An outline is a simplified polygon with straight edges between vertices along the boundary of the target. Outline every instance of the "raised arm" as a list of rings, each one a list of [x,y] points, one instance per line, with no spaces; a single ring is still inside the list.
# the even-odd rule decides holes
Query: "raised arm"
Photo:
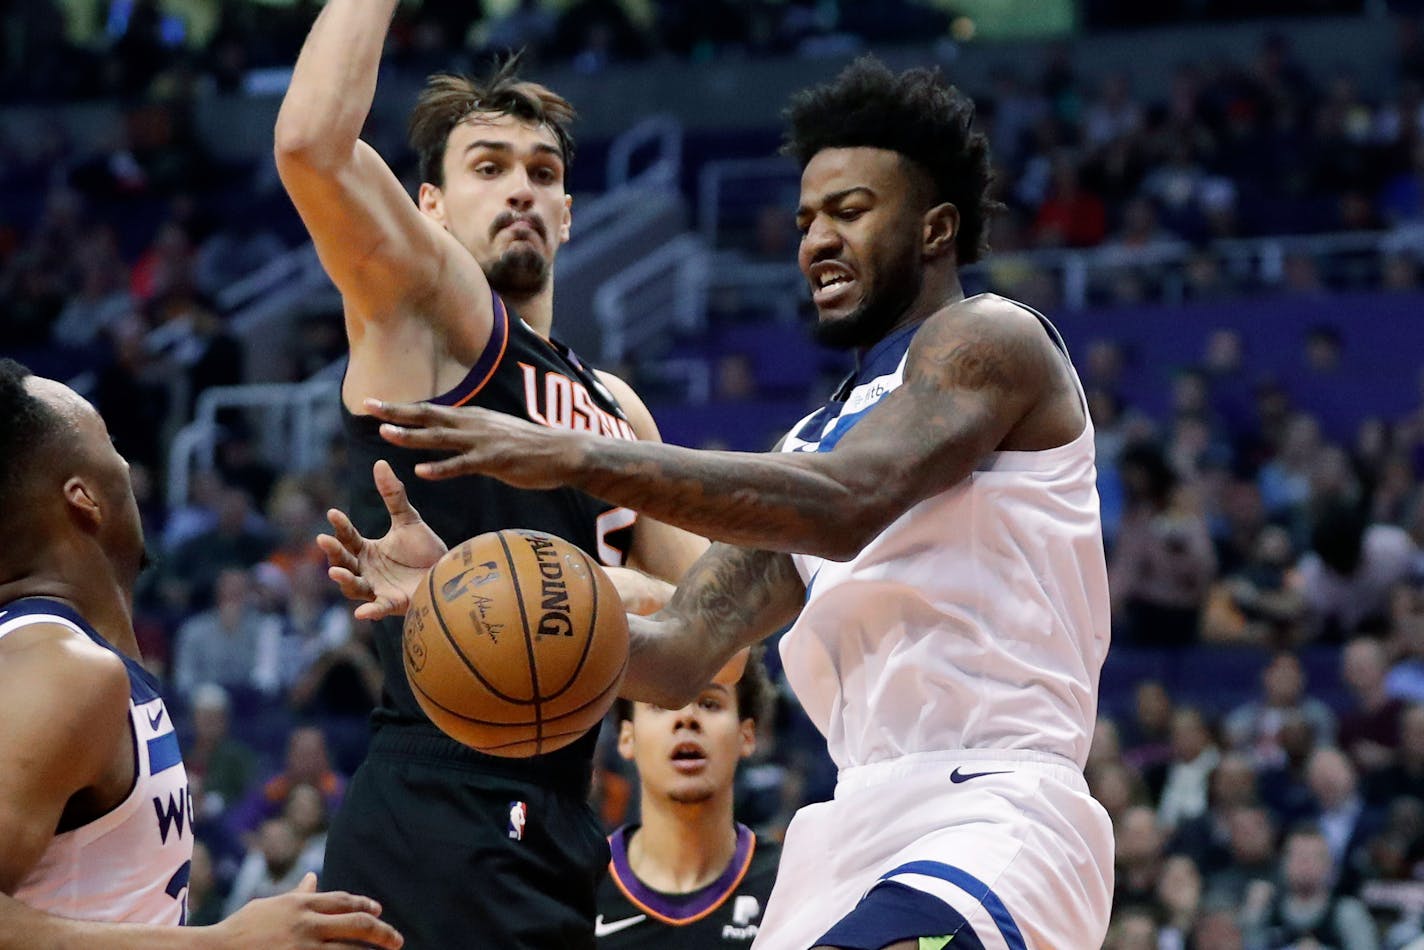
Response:
[[[367,403],[372,413],[391,422],[381,433],[394,444],[459,452],[454,458],[416,466],[421,477],[440,478],[480,472],[529,488],[567,485],[713,539],[743,546],[847,559],[912,505],[959,482],[997,448],[1047,448],[1069,441],[1084,425],[1081,402],[1062,361],[1035,316],[998,298],[977,298],[938,312],[924,324],[910,349],[903,384],[876,404],[830,452],[757,454],[701,451],[552,430],[473,410]]]
[[[466,300],[460,310],[464,319],[474,321],[483,334],[473,345],[482,346],[492,320],[488,289],[479,267],[448,233],[421,213],[381,156],[358,137],[372,105],[382,49],[397,0],[331,0],[320,13],[302,49],[276,123],[274,149],[280,177],[312,237],[323,264],[343,296],[354,344],[364,324],[400,314],[405,304],[431,294],[437,277]]]
[[[630,616],[630,663],[621,694],[627,698],[677,709],[691,701],[737,652],[769,636],[795,619],[805,599],[805,587],[789,555],[716,543],[691,568],[664,609],[650,617]]]

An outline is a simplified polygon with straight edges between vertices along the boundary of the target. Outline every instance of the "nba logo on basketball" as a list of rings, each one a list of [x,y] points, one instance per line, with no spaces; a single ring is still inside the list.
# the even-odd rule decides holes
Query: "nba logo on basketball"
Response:
[[[520,801],[515,801],[510,804],[509,818],[508,837],[515,840],[522,840],[524,833],[527,815],[527,803]]]

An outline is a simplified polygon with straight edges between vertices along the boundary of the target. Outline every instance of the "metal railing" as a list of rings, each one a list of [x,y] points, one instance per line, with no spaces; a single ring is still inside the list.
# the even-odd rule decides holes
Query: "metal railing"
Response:
[[[707,312],[706,298],[711,258],[696,235],[684,234],[615,275],[600,286],[594,297],[594,312],[603,334],[602,360],[609,364],[620,364],[636,349],[654,339],[664,336],[674,328],[692,332],[701,327]]]
[[[610,192],[630,183],[675,186],[681,173],[682,163],[683,127],[677,119],[670,115],[655,115],[642,120],[617,137],[610,146],[607,162],[605,189]],[[640,170],[634,170],[634,159],[642,153],[646,163]]]
[[[176,509],[188,500],[191,475],[196,470],[210,470],[215,466],[216,450],[223,434],[220,413],[235,412],[261,416],[252,427],[260,436],[265,457],[281,459],[285,471],[306,471],[319,466],[327,459],[330,437],[339,425],[340,363],[301,383],[252,384],[209,388],[199,396],[193,420],[181,428],[170,444],[165,496],[170,509]]]

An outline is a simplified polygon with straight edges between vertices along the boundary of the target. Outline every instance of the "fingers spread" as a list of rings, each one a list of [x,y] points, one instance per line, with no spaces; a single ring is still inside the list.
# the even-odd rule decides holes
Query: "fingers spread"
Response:
[[[389,403],[367,398],[364,405],[370,414],[383,420],[404,425],[429,426],[454,417],[450,408],[427,403]]]
[[[459,450],[470,447],[472,435],[458,429],[443,427],[407,427],[388,424],[382,424],[379,431],[382,437],[391,443],[409,448]]]
[[[385,460],[381,460],[376,463],[374,470],[375,483],[391,517],[393,524],[398,525],[420,522],[420,515],[409,502],[407,493],[403,484]]]
[[[330,567],[340,567],[355,573],[359,568],[359,562],[356,556],[343,545],[335,537],[325,534],[319,534],[316,539],[317,544],[327,558]]]
[[[336,539],[353,554],[359,555],[365,540],[355,527],[346,514],[338,509],[328,509],[327,516],[328,521],[332,526]]]
[[[396,930],[369,913],[352,912],[348,913],[336,913],[321,911],[318,916],[308,919],[305,931],[325,943],[335,942],[374,946],[388,950],[398,950],[404,941]]]
[[[337,584],[342,593],[347,599],[364,602],[375,600],[375,594],[371,584],[367,581],[344,567],[333,566],[328,568],[328,577]]]

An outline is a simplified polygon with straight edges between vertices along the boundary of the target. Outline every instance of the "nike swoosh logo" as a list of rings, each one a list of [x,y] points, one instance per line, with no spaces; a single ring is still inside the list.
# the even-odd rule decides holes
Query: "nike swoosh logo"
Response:
[[[151,728],[156,731],[163,718],[164,711],[161,707],[155,715],[149,715],[149,719]]]
[[[990,775],[1005,774],[1009,774],[1010,770],[987,771],[968,773],[961,772],[960,768],[956,767],[951,774],[950,778],[952,783],[959,784],[974,779]]]
[[[647,914],[641,914],[631,917],[609,922],[604,921],[603,915],[599,914],[596,918],[595,925],[595,937],[604,937],[628,928],[642,922],[647,919]]]

